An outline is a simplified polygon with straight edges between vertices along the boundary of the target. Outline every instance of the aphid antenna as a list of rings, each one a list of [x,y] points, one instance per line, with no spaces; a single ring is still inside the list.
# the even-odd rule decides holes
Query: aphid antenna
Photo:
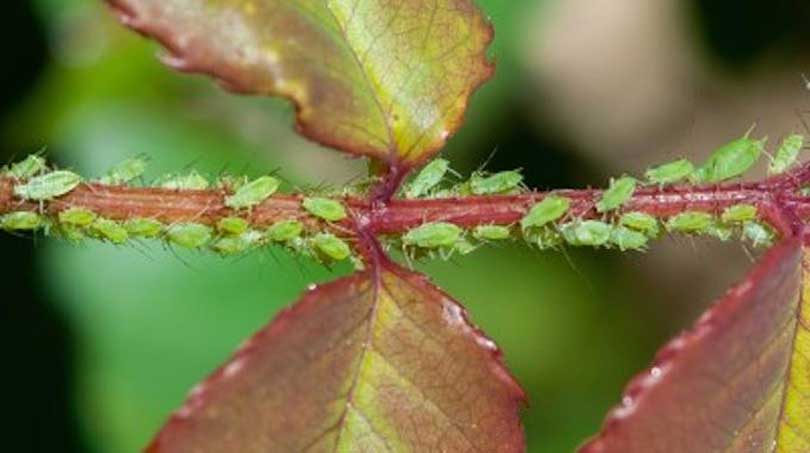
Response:
[[[221,165],[219,169],[216,173],[217,177],[217,179],[220,179],[224,176],[228,174],[228,169],[230,165],[230,162],[226,162]],[[245,173],[241,173],[239,174],[243,174]]]
[[[476,171],[479,172],[483,172],[484,168],[486,168],[490,163],[499,150],[498,146],[496,145],[485,160],[477,167]]]
[[[756,262],[756,258],[753,253],[745,242],[740,241],[739,243],[741,248],[746,256],[752,264]]]
[[[148,247],[143,241],[136,239],[129,239],[126,244],[129,247],[149,261],[154,262],[154,257],[153,257],[147,253]]]
[[[185,173],[193,170],[198,167],[199,162],[201,162],[203,158],[201,154],[196,157],[191,160],[191,161],[180,167],[180,170]]]
[[[587,288],[592,294],[596,294],[596,288],[595,288],[592,280],[577,266],[572,257],[568,251],[567,247],[563,246],[560,246],[560,251],[567,263],[578,277],[584,281]]]
[[[744,136],[746,138],[748,138],[758,126],[760,120],[755,120],[754,122],[749,128],[746,132]]]
[[[810,110],[802,110],[797,108],[793,111],[799,120],[806,134],[810,136],[810,127],[805,119],[805,115],[810,114]],[[802,149],[810,148],[810,143],[804,145]]]

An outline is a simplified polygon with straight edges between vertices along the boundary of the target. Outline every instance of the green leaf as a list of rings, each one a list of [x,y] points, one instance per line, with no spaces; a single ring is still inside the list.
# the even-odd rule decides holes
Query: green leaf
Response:
[[[460,126],[472,91],[490,77],[493,69],[485,54],[493,35],[490,25],[470,0],[438,0],[434,2],[401,2],[337,0],[317,1],[253,0],[107,0],[116,8],[125,24],[164,43],[170,54],[164,61],[179,70],[214,75],[225,87],[241,92],[287,97],[295,103],[300,133],[316,141],[352,153],[415,166],[433,155]]]
[[[765,255],[744,281],[732,289],[705,314],[692,329],[672,341],[659,352],[653,366],[633,379],[627,389],[620,405],[610,413],[601,434],[583,447],[581,452],[696,452],[713,451],[736,452],[810,452],[810,303],[810,257],[798,240],[790,240],[776,247]]]
[[[181,452],[356,451],[484,451],[521,452],[526,448],[518,411],[524,400],[523,392],[502,364],[497,346],[469,323],[465,310],[421,276],[388,263],[309,291],[303,299],[248,341],[232,360],[200,385],[155,439],[148,452]]]

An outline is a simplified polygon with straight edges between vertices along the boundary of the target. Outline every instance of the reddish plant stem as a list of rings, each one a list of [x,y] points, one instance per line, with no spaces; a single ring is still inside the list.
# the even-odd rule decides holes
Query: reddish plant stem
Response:
[[[301,206],[302,195],[275,195],[248,212],[236,212],[224,206],[225,191],[220,189],[183,191],[158,188],[141,188],[95,184],[84,184],[65,196],[42,205],[46,213],[55,214],[71,206],[81,206],[108,218],[119,220],[141,217],[155,218],[165,223],[195,222],[212,225],[225,216],[241,215],[257,227],[264,227],[283,219],[300,219],[311,229],[324,228],[323,223],[309,215]],[[798,234],[810,219],[810,197],[796,193],[796,189],[810,182],[810,163],[787,174],[759,182],[700,186],[681,185],[661,187],[641,187],[621,211],[642,211],[660,218],[665,218],[687,211],[702,211],[719,215],[726,207],[745,202],[757,206],[761,217],[785,237]],[[333,226],[345,235],[361,233],[367,236],[402,233],[423,223],[442,221],[469,227],[486,224],[508,225],[518,222],[532,205],[548,194],[536,192],[505,196],[474,196],[438,199],[392,199],[386,202],[374,196],[383,192],[377,192],[369,199],[351,197],[343,199],[354,216]],[[596,212],[595,205],[601,194],[600,190],[561,190],[553,192],[573,200],[569,218],[596,218],[614,216],[618,213],[604,215]],[[13,196],[14,179],[0,177],[0,214],[15,211],[41,209],[38,204],[22,201]]]

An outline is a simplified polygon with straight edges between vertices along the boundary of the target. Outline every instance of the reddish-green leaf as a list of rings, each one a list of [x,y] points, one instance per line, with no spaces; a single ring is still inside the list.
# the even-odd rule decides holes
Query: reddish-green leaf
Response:
[[[386,452],[467,451],[516,452],[524,450],[524,439],[518,412],[525,395],[502,364],[499,351],[487,337],[469,323],[465,310],[423,277],[387,263],[377,271],[366,271],[310,291],[305,297],[246,343],[232,360],[194,390],[185,405],[170,420],[148,450],[153,453],[214,452]]]
[[[171,53],[166,62],[180,70],[211,74],[233,91],[282,96],[293,100],[297,108],[299,129],[306,137],[346,151],[413,165],[433,155],[460,126],[471,92],[491,75],[492,67],[485,54],[492,37],[492,29],[471,0],[402,1],[366,0],[106,0],[116,8],[127,25],[161,41]]]
[[[776,247],[764,256],[743,282],[732,289],[703,316],[692,330],[681,335],[660,351],[652,368],[634,378],[626,391],[621,404],[610,413],[601,434],[582,448],[585,453],[608,452],[626,453],[641,452],[810,452],[810,326],[810,275],[807,270],[810,258],[804,257],[800,242],[792,239]]]

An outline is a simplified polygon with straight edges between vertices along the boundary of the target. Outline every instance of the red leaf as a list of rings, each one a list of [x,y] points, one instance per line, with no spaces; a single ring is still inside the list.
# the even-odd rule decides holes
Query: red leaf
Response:
[[[701,318],[692,330],[676,338],[659,352],[652,368],[635,377],[628,386],[622,403],[609,414],[601,433],[582,448],[583,453],[610,452],[699,452],[720,451],[743,452],[789,452],[810,451],[810,330],[810,305],[804,303],[808,293],[801,297],[802,280],[809,280],[803,272],[801,243],[792,239],[776,247],[764,256],[743,282],[732,289]]]
[[[361,2],[285,0],[107,0],[118,12],[125,24],[162,42],[172,54],[165,61],[179,70],[210,74],[234,91],[286,97],[296,103],[299,131],[311,139],[348,152],[379,158],[389,163],[404,163],[404,168],[425,161],[443,147],[447,139],[460,127],[470,94],[493,73],[485,52],[492,38],[492,28],[471,0],[400,1],[396,2],[378,0]]]
[[[495,344],[469,323],[465,310],[421,276],[387,263],[377,272],[367,271],[314,289],[245,344],[232,360],[195,389],[184,406],[170,420],[148,450],[153,453],[211,452],[344,451],[452,451],[523,452],[524,438],[518,412],[525,395],[503,365]]]

